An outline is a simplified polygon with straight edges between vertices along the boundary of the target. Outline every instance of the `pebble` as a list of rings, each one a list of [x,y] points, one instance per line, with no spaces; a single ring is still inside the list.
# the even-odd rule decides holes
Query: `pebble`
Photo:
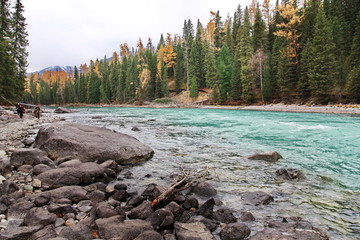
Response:
[[[24,185],[24,187],[23,187],[25,191],[29,192],[33,192],[33,186],[28,185]]]
[[[41,180],[37,179],[33,179],[32,183],[33,187],[40,188],[42,185]]]
[[[0,184],[2,184],[5,180],[6,182],[6,178],[4,176],[0,175]]]

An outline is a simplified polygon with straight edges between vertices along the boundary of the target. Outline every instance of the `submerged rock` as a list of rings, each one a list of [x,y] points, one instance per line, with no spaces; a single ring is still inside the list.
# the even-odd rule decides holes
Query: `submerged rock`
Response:
[[[250,238],[252,240],[267,240],[277,239],[300,240],[327,240],[330,238],[324,232],[319,229],[314,227],[309,223],[297,217],[283,218],[279,220],[275,220],[268,222],[267,227]]]
[[[89,162],[96,161],[100,163],[110,159],[114,160],[119,164],[124,165],[129,164],[133,164],[148,160],[153,157],[154,152],[151,148],[137,140],[136,138],[109,129],[64,122],[58,122],[41,128],[36,138],[35,147],[45,151],[51,158],[56,159],[69,156],[80,160],[83,162]]]
[[[298,181],[305,180],[305,176],[304,175],[300,170],[292,168],[283,168],[276,170],[276,177],[279,178],[286,180],[296,180]]]
[[[254,192],[249,192],[245,193],[242,197],[243,200],[248,203],[256,206],[261,205],[266,205],[275,200],[274,199],[271,195],[261,191],[256,191]]]
[[[278,152],[274,151],[269,151],[271,152],[258,153],[248,157],[248,159],[255,160],[262,160],[270,162],[275,162],[282,158],[283,158]]]

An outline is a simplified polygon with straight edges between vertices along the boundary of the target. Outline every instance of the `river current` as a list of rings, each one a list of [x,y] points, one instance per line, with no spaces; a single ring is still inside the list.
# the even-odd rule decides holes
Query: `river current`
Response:
[[[211,182],[218,191],[218,199],[227,207],[234,209],[239,216],[242,211],[251,211],[257,220],[247,225],[253,230],[261,230],[265,221],[279,217],[298,216],[313,223],[318,227],[328,232],[330,239],[360,239],[360,117],[341,115],[306,113],[295,113],[210,109],[187,109],[117,108],[93,107],[91,108],[78,108],[79,112],[63,115],[67,120],[81,123],[109,128],[133,136],[154,149],[155,155],[153,159],[130,169],[134,176],[133,180],[127,179],[130,185],[146,185],[153,182],[168,184],[167,177],[183,168],[194,169],[201,169],[207,166],[214,168]],[[269,205],[257,207],[246,205],[241,201],[241,193],[258,190],[272,194],[275,201]],[[281,181],[275,178],[275,170],[285,167],[297,168],[302,170],[307,179],[302,182],[291,182]],[[284,158],[275,163],[249,160],[245,156],[266,151],[278,151]],[[151,174],[151,178],[144,178],[145,174]],[[131,131],[135,126],[141,131]]]

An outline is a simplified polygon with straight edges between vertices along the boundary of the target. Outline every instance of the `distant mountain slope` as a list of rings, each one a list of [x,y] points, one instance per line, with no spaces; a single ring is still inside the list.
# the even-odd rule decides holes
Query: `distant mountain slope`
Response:
[[[59,72],[63,71],[67,74],[65,75],[69,75],[73,74],[74,68],[70,66],[60,67],[62,66],[55,65],[57,66],[52,66],[42,69],[42,70],[30,73],[31,74],[39,74],[41,77],[46,71],[53,72]]]

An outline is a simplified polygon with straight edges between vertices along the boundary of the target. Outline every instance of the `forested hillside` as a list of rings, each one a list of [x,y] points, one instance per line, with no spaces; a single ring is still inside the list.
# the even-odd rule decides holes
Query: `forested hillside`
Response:
[[[211,102],[218,104],[249,104],[257,102],[309,102],[325,104],[329,102],[360,102],[360,0],[308,0],[303,5],[294,0],[283,0],[272,8],[269,0],[259,3],[254,0],[250,6],[243,8],[240,5],[231,17],[224,17],[218,12],[211,12],[210,22],[204,24],[199,21],[195,23],[185,19],[182,35],[172,34],[161,35],[159,42],[155,46],[150,38],[144,42],[140,39],[135,49],[125,43],[120,45],[120,52],[114,52],[111,58],[99,59],[75,68],[73,77],[48,81],[37,75],[31,75],[29,82],[27,100],[36,103],[46,104],[57,103],[126,103],[150,101],[171,96],[187,89],[190,96],[195,102],[200,89],[211,93]]]
[[[10,100],[20,99],[24,92],[27,62],[27,58],[28,54],[26,48],[28,44],[25,19],[23,15],[24,8],[20,0],[12,1],[8,0],[0,0],[0,103],[6,103]],[[9,5],[13,2],[14,6]]]

